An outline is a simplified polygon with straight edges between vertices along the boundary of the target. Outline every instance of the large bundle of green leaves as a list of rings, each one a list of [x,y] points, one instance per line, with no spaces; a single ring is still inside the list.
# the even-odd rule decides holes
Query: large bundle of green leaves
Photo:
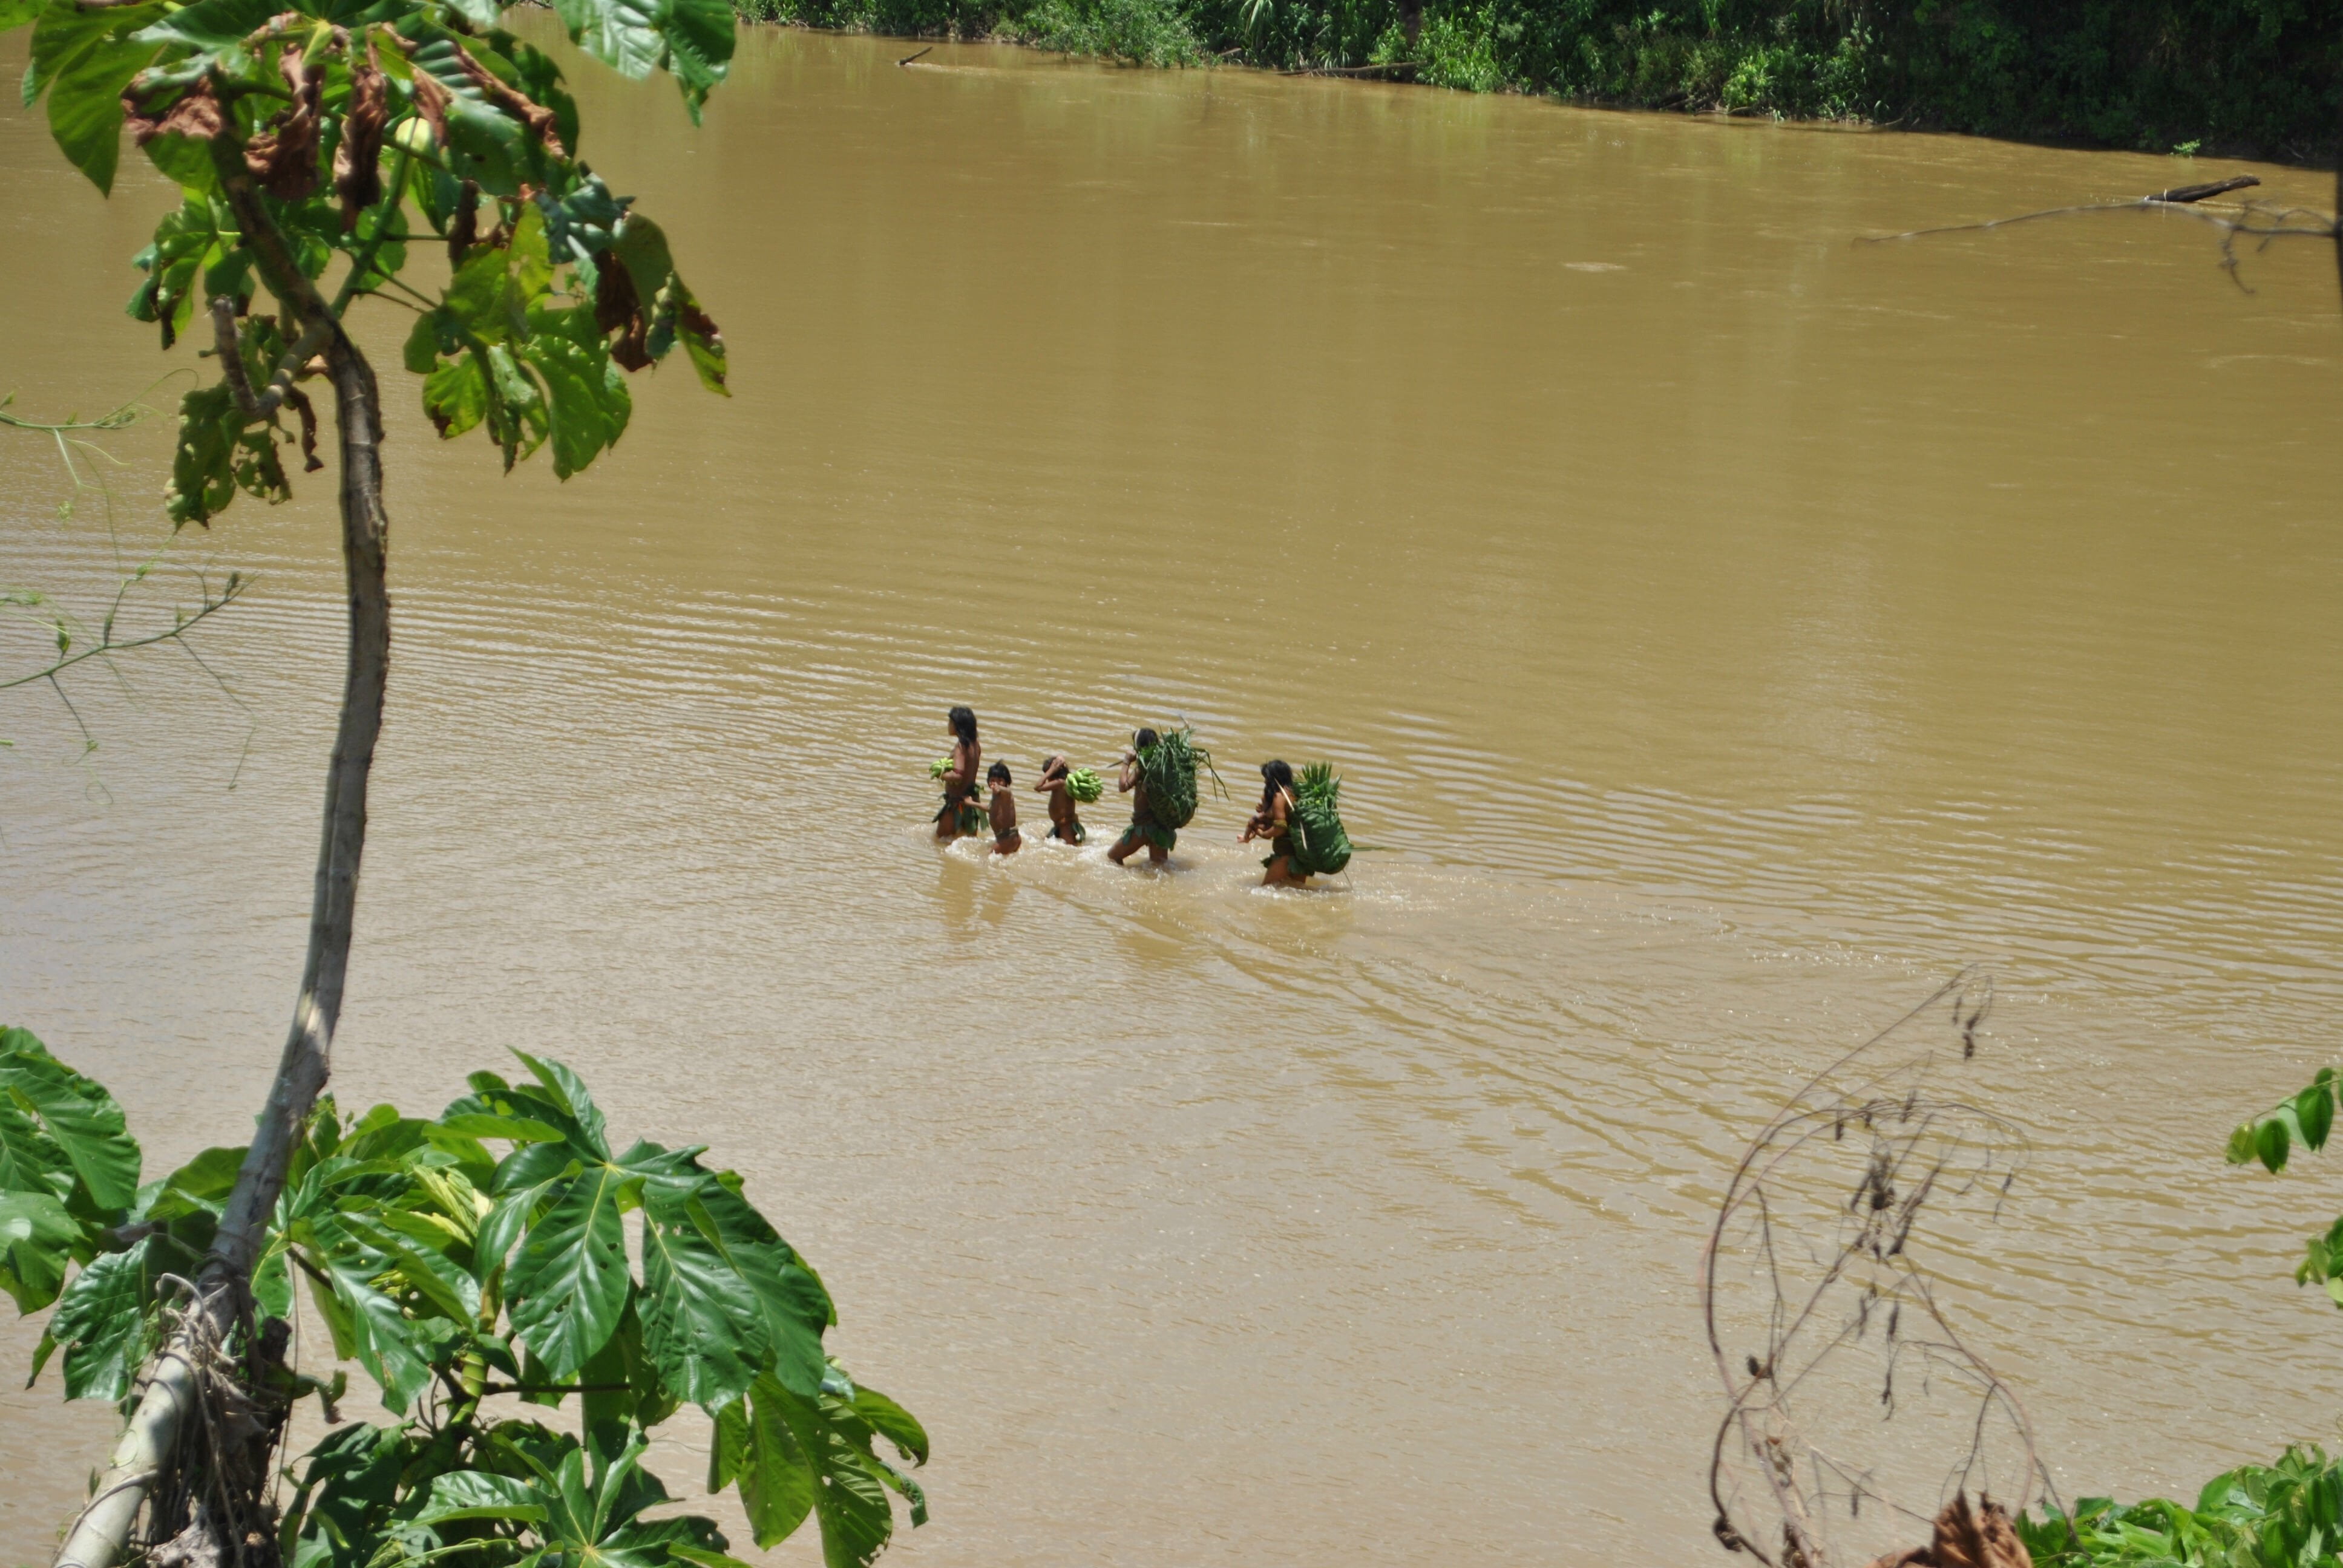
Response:
[[[1146,792],[1149,817],[1157,826],[1175,830],[1185,827],[1192,818],[1198,802],[1198,762],[1211,768],[1210,754],[1193,744],[1192,729],[1185,727],[1161,734],[1156,744],[1139,750],[1140,778]]]
[[[284,1397],[324,1396],[333,1431],[295,1463],[279,1538],[285,1559],[304,1568],[354,1568],[451,1554],[483,1568],[554,1562],[645,1568],[742,1568],[709,1518],[642,1515],[669,1496],[640,1463],[652,1431],[688,1403],[714,1418],[709,1490],[736,1485],[757,1544],[769,1548],[813,1517],[828,1568],[863,1568],[881,1552],[895,1526],[889,1492],[907,1497],[913,1524],[926,1517],[921,1489],[875,1445],[923,1463],[929,1442],[919,1422],[891,1399],[851,1382],[822,1345],[836,1315],[821,1281],[746,1198],[739,1175],[703,1165],[699,1147],[617,1146],[582,1081],[561,1063],[522,1055],[531,1078],[515,1084],[485,1071],[436,1120],[404,1117],[387,1104],[349,1120],[322,1099],[293,1160],[251,1288],[263,1318],[287,1318],[296,1282],[306,1282],[338,1357],[357,1361],[377,1383],[393,1424],[344,1423],[329,1412],[345,1382],[287,1376]],[[140,1151],[113,1098],[19,1030],[0,1030],[0,1283],[26,1312],[56,1302],[35,1371],[61,1351],[66,1397],[122,1400],[160,1331],[167,1279],[196,1271],[246,1152],[212,1148],[158,1182],[140,1184]],[[523,1415],[579,1398],[573,1432]]]
[[[1337,799],[1340,782],[1329,764],[1322,762],[1307,765],[1297,781],[1295,809],[1289,821],[1295,869],[1311,875],[1332,875],[1345,869],[1353,850],[1340,816]]]

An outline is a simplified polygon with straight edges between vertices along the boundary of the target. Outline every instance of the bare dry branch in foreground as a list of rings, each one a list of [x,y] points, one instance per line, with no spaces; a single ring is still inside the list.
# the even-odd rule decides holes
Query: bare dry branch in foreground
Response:
[[[1809,1081],[1755,1138],[1732,1176],[1703,1258],[1702,1297],[1709,1340],[1728,1405],[1712,1450],[1711,1487],[1718,1541],[1782,1568],[1865,1563],[1926,1532],[1968,1491],[1997,1494],[2016,1509],[2054,1495],[2019,1400],[1948,1322],[1919,1255],[1925,1243],[1973,1241],[1996,1216],[2029,1150],[2022,1132],[2002,1116],[1948,1090],[1942,1081],[1975,1056],[1992,995],[1989,979],[1965,970],[1915,1010]],[[1893,1446],[1883,1424],[1901,1415]]]

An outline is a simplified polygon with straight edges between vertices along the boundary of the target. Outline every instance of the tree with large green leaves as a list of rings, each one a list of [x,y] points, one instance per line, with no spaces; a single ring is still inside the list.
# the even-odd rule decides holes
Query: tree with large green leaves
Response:
[[[481,1071],[436,1119],[408,1118],[387,1104],[347,1119],[324,1096],[297,1130],[248,1283],[255,1332],[236,1351],[241,1382],[147,1522],[151,1562],[236,1561],[232,1543],[293,1568],[381,1568],[456,1555],[488,1568],[741,1568],[712,1520],[646,1513],[670,1495],[643,1463],[656,1430],[688,1405],[714,1420],[708,1491],[736,1489],[758,1545],[771,1547],[813,1518],[828,1568],[866,1568],[891,1538],[899,1494],[914,1525],[926,1518],[923,1492],[905,1469],[927,1462],[929,1436],[902,1405],[850,1378],[823,1344],[837,1317],[821,1279],[751,1203],[740,1175],[703,1163],[704,1148],[614,1143],[586,1085],[561,1062],[521,1054],[522,1080]],[[0,1283],[27,1312],[54,1303],[34,1375],[57,1361],[67,1397],[123,1400],[224,1222],[247,1150],[212,1148],[157,1181],[141,1181],[141,1151],[113,1098],[21,1030],[0,1028]],[[393,1421],[344,1423],[336,1407],[347,1378],[304,1376],[283,1359],[297,1291],[304,1287],[338,1358],[364,1368]],[[289,1465],[277,1458],[293,1403],[320,1400],[328,1432]],[[573,1431],[556,1430],[527,1412],[575,1401]],[[280,1509],[261,1494],[278,1470],[294,1483]]]
[[[279,1070],[167,1345],[155,1347],[112,1466],[60,1556],[85,1568],[111,1568],[196,1402],[191,1344],[237,1340],[272,1214],[328,1069],[350,948],[371,769],[387,690],[389,642],[380,389],[351,327],[360,309],[382,304],[411,312],[402,357],[442,437],[483,430],[508,467],[545,446],[565,478],[620,439],[632,409],[628,377],[680,349],[702,385],[723,393],[727,361],[719,332],[679,276],[664,234],[582,161],[580,116],[552,57],[500,25],[501,0],[0,0],[0,29],[32,26],[25,102],[42,103],[59,150],[105,194],[113,189],[125,135],[182,195],[135,262],[144,276],[128,307],[169,347],[185,334],[206,339],[217,376],[183,397],[166,508],[174,523],[206,525],[241,495],[277,504],[291,495],[291,467],[324,468],[311,383],[330,385],[350,623],[341,713],[329,769],[306,963]],[[693,118],[728,69],[735,36],[727,0],[557,0],[558,24],[584,52],[635,79],[668,73]],[[56,1229],[55,1210],[32,1201],[6,1217],[11,1258]],[[562,1211],[595,1246],[608,1242],[611,1212],[565,1187]],[[435,294],[405,276],[418,245],[444,246],[451,276]],[[583,1345],[608,1328],[606,1299],[567,1309],[559,1332]],[[659,1277],[679,1312],[704,1309],[681,1267],[697,1257],[685,1243]],[[15,1290],[45,1289],[9,1265]]]

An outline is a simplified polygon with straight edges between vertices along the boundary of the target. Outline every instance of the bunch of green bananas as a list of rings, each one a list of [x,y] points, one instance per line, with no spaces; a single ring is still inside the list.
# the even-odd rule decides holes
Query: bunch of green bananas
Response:
[[[930,776],[931,779],[940,780],[952,769],[952,759],[949,757],[942,757],[932,761],[930,767]]]
[[[1074,801],[1083,804],[1094,803],[1101,799],[1103,789],[1102,780],[1096,771],[1087,769],[1073,769],[1066,775],[1065,783],[1069,794]]]

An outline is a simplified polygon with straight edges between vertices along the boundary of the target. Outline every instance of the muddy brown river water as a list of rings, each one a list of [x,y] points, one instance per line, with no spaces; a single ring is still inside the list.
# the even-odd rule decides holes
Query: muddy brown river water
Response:
[[[2298,1237],[2338,1206],[2331,1161],[2276,1180],[2223,1168],[2226,1131],[2337,1054],[2343,952],[2343,339],[2328,255],[2281,246],[2226,278],[2209,229],[2146,213],[1870,247],[1855,237],[2144,191],[2227,172],[2159,158],[1569,109],[1534,102],[1223,72],[1121,72],[969,46],[899,71],[893,43],[759,30],[697,133],[672,96],[579,67],[589,158],[666,226],[733,350],[733,400],[659,374],[615,455],[570,484],[430,437],[383,312],[397,647],[337,1088],[432,1111],[510,1045],[565,1057],[598,1089],[621,1132],[712,1144],[830,1282],[846,1362],[927,1419],[935,1521],[894,1549],[905,1564],[1715,1562],[1702,1474],[1720,1406],[1694,1302],[1699,1241],[1739,1144],[1805,1073],[1973,961],[2001,989],[1971,1083],[2036,1141],[2000,1225],[1936,1257],[1949,1309],[2030,1402],[2051,1469],[2069,1491],[2165,1492],[2335,1429],[2336,1312],[2287,1278]],[[73,689],[97,752],[41,691],[0,696],[0,1010],[120,1092],[156,1171],[244,1127],[273,1063],[297,972],[340,635],[329,488],[273,511],[245,503],[181,554],[261,581],[199,644],[237,699],[156,655]],[[945,707],[965,700],[1021,780],[1051,749],[1104,765],[1131,725],[1186,715],[1239,792],[1265,756],[1336,760],[1362,856],[1345,884],[1300,896],[1259,893],[1238,804],[1208,803],[1163,877],[1045,850],[999,866],[922,835]],[[116,402],[175,365],[120,314],[132,254],[170,195],[140,172],[102,203],[10,98],[1,112],[1,387],[35,413]],[[109,1412],[58,1405],[53,1379],[0,1393],[0,1558],[35,1561],[106,1448]],[[0,440],[0,578],[91,603],[113,568],[96,509],[60,526],[55,453]],[[150,538],[167,440],[161,423],[116,441],[125,548]],[[2261,169],[2280,197],[2323,202],[2324,176]],[[688,1487],[702,1462],[683,1432],[659,1468]],[[7,1322],[0,1364],[23,1365],[36,1328]]]

